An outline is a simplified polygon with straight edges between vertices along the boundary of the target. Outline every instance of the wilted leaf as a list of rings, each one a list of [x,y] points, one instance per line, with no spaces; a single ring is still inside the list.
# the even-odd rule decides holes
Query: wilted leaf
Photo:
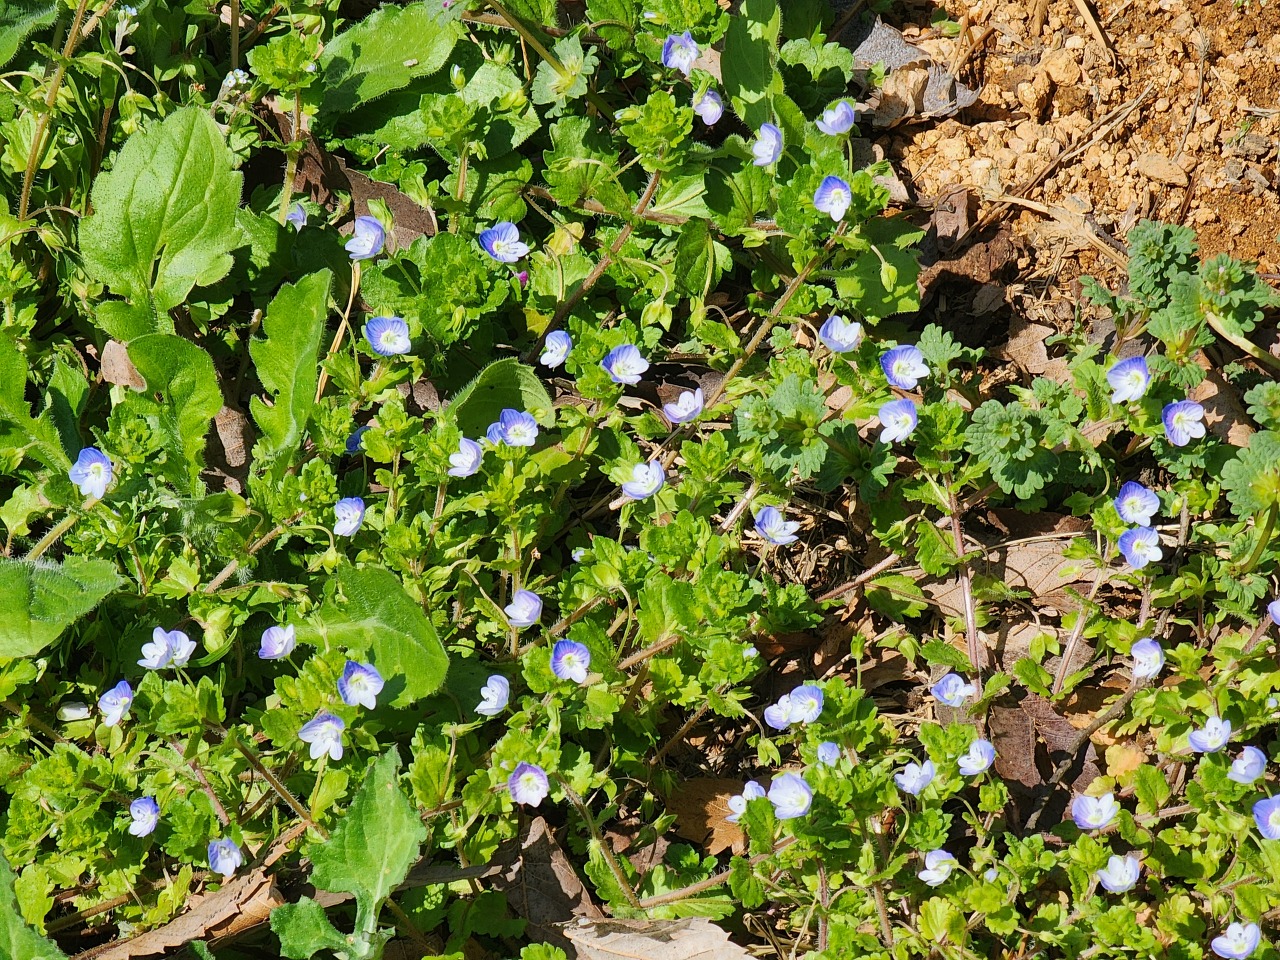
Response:
[[[702,917],[669,921],[620,920],[580,921],[563,929],[577,952],[578,960],[701,960],[749,960],[751,955],[743,948],[730,941],[727,933]]]
[[[492,889],[505,894],[511,907],[529,923],[525,933],[530,941],[549,941],[563,947],[569,945],[557,926],[578,917],[602,918],[603,914],[597,907],[543,818],[535,817],[529,823],[522,837],[518,856],[502,874],[490,882]]]
[[[741,780],[721,778],[699,777],[677,782],[667,801],[668,809],[676,815],[676,832],[680,837],[705,846],[707,854],[716,855],[727,850],[739,855],[746,850],[746,837],[741,827],[724,819],[732,813],[728,806],[728,799],[742,792],[745,783]]]

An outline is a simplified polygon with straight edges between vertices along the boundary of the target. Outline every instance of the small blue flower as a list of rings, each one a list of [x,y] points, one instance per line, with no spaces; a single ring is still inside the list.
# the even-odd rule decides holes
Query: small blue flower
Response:
[[[1206,431],[1204,423],[1205,410],[1200,404],[1189,400],[1171,402],[1163,408],[1162,419],[1167,438],[1175,446],[1186,446],[1192,439],[1204,438]]]
[[[701,388],[697,388],[693,391],[683,391],[674,403],[667,403],[663,405],[663,412],[671,424],[676,425],[687,423],[695,419],[702,413],[704,404],[704,396]]]
[[[634,465],[632,472],[632,480],[622,483],[622,490],[625,495],[636,500],[642,500],[654,495],[661,489],[665,482],[665,471],[660,461],[654,460],[647,463]]]
[[[824,695],[821,688],[811,684],[805,684],[797,687],[790,692],[790,723],[808,723],[815,722],[821,715],[824,703]]]
[[[307,224],[308,216],[305,210],[300,202],[295,202],[290,209],[286,216],[286,222],[294,227],[296,232],[300,232],[303,227]]]
[[[386,357],[402,355],[409,352],[411,348],[408,325],[403,319],[394,316],[388,317],[379,316],[372,318],[366,322],[363,329],[364,335],[372,350],[380,356]]]
[[[1255,823],[1263,837],[1268,840],[1280,840],[1280,796],[1259,800],[1253,806],[1252,811]]]
[[[1195,753],[1215,753],[1223,749],[1229,741],[1232,731],[1232,724],[1228,721],[1216,716],[1212,716],[1207,719],[1203,728],[1191,732],[1188,737],[1189,746]]]
[[[917,796],[932,782],[936,774],[936,768],[931,760],[927,760],[922,764],[911,762],[906,765],[901,772],[894,775],[895,782],[899,788],[910,795]]]
[[[796,533],[800,526],[799,521],[787,521],[781,511],[772,506],[766,506],[755,514],[755,531],[763,539],[769,543],[777,545],[787,545],[798,541]]]
[[[511,602],[503,609],[511,626],[521,629],[534,625],[540,619],[543,606],[543,602],[537,594],[525,589],[519,589],[513,594]]]
[[[923,882],[932,887],[937,887],[947,880],[958,864],[956,858],[944,849],[938,849],[926,853],[924,859],[925,866],[917,875]]]
[[[508,778],[508,789],[514,802],[537,807],[549,793],[549,781],[545,771],[539,766],[521,761]]]
[[[1118,513],[1125,522],[1145,527],[1151,525],[1152,519],[1160,510],[1160,501],[1156,494],[1141,484],[1134,481],[1128,481],[1122,485],[1114,502]]]
[[[152,834],[158,825],[160,809],[154,797],[146,796],[135,800],[130,804],[129,811],[132,821],[128,829],[129,833],[136,837],[144,837]]]
[[[1274,624],[1275,623],[1280,624],[1280,599],[1277,599],[1268,604],[1267,611],[1268,615]]]
[[[345,453],[349,455],[355,455],[363,450],[363,435],[370,429],[369,425],[362,425],[355,430],[348,438],[345,444]]]
[[[1140,874],[1140,862],[1137,856],[1129,855],[1123,857],[1111,855],[1105,868],[1099,870],[1096,875],[1102,887],[1112,893],[1123,893],[1128,891],[1136,885]]]
[[[1135,680],[1151,679],[1159,674],[1165,662],[1165,657],[1161,644],[1149,637],[1140,639],[1132,645],[1130,652],[1134,662],[1132,671],[1132,675]]]
[[[545,341],[544,348],[539,360],[542,365],[552,369],[559,367],[564,363],[573,346],[572,340],[569,334],[562,330],[556,330],[548,334]]]
[[[817,760],[824,765],[833,766],[841,759],[842,753],[839,745],[831,741],[825,741],[819,744],[816,753]]]
[[[1140,570],[1149,563],[1159,561],[1163,555],[1159,542],[1158,532],[1151,527],[1137,527],[1125,531],[1119,538],[1118,546],[1127,563],[1135,570]]]
[[[528,254],[529,248],[527,244],[521,241],[519,231],[515,224],[508,221],[503,221],[479,234],[478,241],[486,253],[496,261],[507,264],[514,263]]]
[[[719,94],[713,89],[709,89],[701,97],[693,103],[693,109],[705,125],[712,126],[722,117],[724,110],[723,101]]]
[[[342,674],[338,681],[337,687],[343,702],[350,706],[360,705],[368,709],[375,709],[377,696],[384,687],[384,680],[375,667],[370,664],[347,660]]]
[[[814,195],[814,204],[816,209],[829,215],[833,221],[841,220],[850,207],[852,200],[852,194],[849,184],[841,178],[836,176],[826,176],[821,182]]]
[[[1119,404],[1139,400],[1145,393],[1152,382],[1146,359],[1139,356],[1120,361],[1113,365],[1107,373],[1107,380],[1113,390],[1112,403]]]
[[[315,760],[326,754],[334,761],[340,760],[343,754],[342,734],[346,724],[341,718],[327,711],[321,710],[313,719],[299,729],[299,739],[305,743],[310,744],[310,758]]]
[[[1243,924],[1234,921],[1228,926],[1226,931],[1211,941],[1211,948],[1216,955],[1224,960],[1244,960],[1256,951],[1261,941],[1261,932],[1258,924],[1251,922]]]
[[[463,478],[471,476],[478,472],[482,463],[484,450],[482,446],[477,442],[465,437],[460,439],[458,451],[449,455],[449,461],[451,466],[447,471],[447,475],[458,478]]]
[[[370,216],[360,216],[355,219],[352,236],[344,246],[353,262],[373,258],[379,255],[382,251],[385,240],[385,231],[380,221]]]
[[[67,473],[71,482],[77,485],[81,495],[97,499],[102,499],[113,477],[112,462],[100,451],[92,446],[81,450],[75,463]]]
[[[554,644],[551,657],[551,668],[554,675],[560,680],[570,680],[581,685],[586,682],[591,661],[591,653],[585,645],[571,640],[561,639]]]
[[[918,424],[918,415],[915,403],[909,397],[887,402],[879,408],[878,415],[882,428],[880,442],[890,444],[906,439],[911,435]]]
[[[793,819],[804,815],[809,811],[813,798],[813,791],[801,775],[788,772],[775,777],[770,785],[767,796],[774,807],[775,817],[779,820]]]
[[[132,688],[127,681],[122,680],[99,698],[98,705],[103,714],[103,722],[108,727],[117,725],[128,713],[134,698]]]
[[[741,816],[746,810],[748,803],[752,800],[766,797],[766,790],[756,781],[752,780],[745,783],[741,794],[730,797],[727,803],[731,813],[725,817],[726,822],[738,823]]]
[[[634,384],[639,382],[643,373],[648,370],[649,364],[634,345],[623,344],[610,351],[602,361],[601,365],[615,383]]]
[[[857,118],[856,113],[850,104],[844,99],[833,106],[825,110],[821,118],[816,121],[816,125],[823,133],[834,136],[843,134],[848,132],[856,122]]]
[[[284,626],[272,626],[263,631],[260,642],[259,657],[264,660],[276,660],[285,658],[296,648],[295,628],[291,625]]]
[[[209,843],[207,852],[209,866],[213,871],[222,875],[225,880],[233,875],[238,868],[243,862],[243,856],[238,846],[231,839],[219,839]]]
[[[832,314],[823,324],[819,331],[819,339],[828,349],[835,353],[844,353],[849,352],[857,348],[863,339],[864,333],[862,325],[856,321],[849,321],[837,314]]]
[[[495,716],[505,709],[509,702],[510,690],[509,680],[505,676],[498,674],[494,674],[489,677],[481,691],[481,702],[475,707],[475,712],[483,716]]]
[[[351,536],[358,532],[362,525],[365,512],[365,505],[363,499],[358,497],[350,497],[339,500],[334,508],[335,520],[333,530],[334,536]]]
[[[995,758],[995,749],[993,744],[985,739],[978,739],[971,744],[967,753],[959,758],[958,763],[959,772],[966,776],[977,776],[989,769]]]
[[[673,34],[667,37],[663,45],[662,62],[665,67],[682,72],[686,77],[690,75],[693,65],[699,55],[699,47],[692,37],[691,32],[686,30],[681,34]]]
[[[934,684],[930,691],[934,697],[947,706],[958,709],[964,706],[968,699],[976,694],[977,688],[975,684],[968,682],[961,676],[953,672],[949,672]]]
[[[929,376],[930,372],[921,351],[913,345],[903,345],[892,348],[883,354],[880,361],[882,369],[889,383],[893,386],[903,390],[914,390],[920,379]]]
[[[783,694],[776,703],[766,708],[763,713],[764,722],[774,729],[779,730],[787,728],[792,723],[792,709],[791,698],[789,694]]]
[[[142,650],[143,658],[137,661],[139,665],[152,670],[186,666],[196,649],[196,645],[182,630],[166,631],[160,627],[153,629],[152,642],[143,645]]]
[[[777,162],[781,156],[783,149],[783,134],[776,125],[767,122],[762,124],[752,144],[753,165],[760,167],[767,167]]]
[[[1076,797],[1071,806],[1072,818],[1079,829],[1088,831],[1102,829],[1110,825],[1121,808],[1111,792],[1100,797],[1094,797],[1083,795]]]
[[[1246,785],[1252,783],[1262,776],[1266,769],[1267,757],[1263,751],[1253,746],[1245,746],[1239,757],[1232,762],[1227,775],[1231,781]]]
[[[500,443],[515,447],[530,447],[535,444],[539,433],[538,424],[531,414],[506,407],[501,413],[499,420],[490,426],[485,437],[495,444]]]

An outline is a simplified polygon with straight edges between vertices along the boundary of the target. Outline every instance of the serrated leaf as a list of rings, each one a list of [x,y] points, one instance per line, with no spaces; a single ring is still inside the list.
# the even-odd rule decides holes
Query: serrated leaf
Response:
[[[94,319],[115,338],[126,341],[149,332],[174,330],[166,311],[182,303],[195,285],[210,285],[225,276],[233,262],[229,252],[242,242],[234,217],[240,201],[242,175],[232,170],[233,157],[217,125],[205,110],[188,106],[132,136],[115,157],[111,171],[98,175],[92,193],[94,213],[81,224],[80,245],[87,273],[130,302],[117,305]]]
[[[534,370],[511,357],[491,363],[457,394],[447,409],[446,416],[468,436],[482,436],[489,425],[498,419],[503,408],[510,408],[531,412],[552,410],[552,400]]]
[[[262,322],[265,337],[254,339],[249,348],[259,379],[272,398],[270,407],[256,395],[250,399],[251,412],[263,435],[254,450],[255,459],[271,460],[292,454],[301,442],[311,414],[318,377],[319,354],[324,334],[332,273],[326,269],[303,278],[295,285],[284,285],[271,303]]]
[[[387,681],[383,697],[394,707],[404,707],[436,691],[443,682],[447,668],[447,656],[433,626],[421,609],[405,592],[399,579],[386,569],[375,567],[357,568],[345,565],[338,568],[335,579],[343,598],[329,597],[311,619],[296,626],[298,639],[327,649],[344,650],[352,659],[369,660]]]
[[[26,926],[19,913],[14,887],[15,876],[5,858],[0,853],[0,956],[8,960],[66,960],[66,956],[51,942]]]
[[[1140,813],[1155,814],[1160,810],[1171,794],[1171,789],[1166,777],[1158,768],[1150,764],[1143,764],[1134,771],[1133,785]]]
[[[60,5],[55,0],[11,0],[0,7],[0,68],[5,66],[14,58],[27,36],[38,29],[50,26],[54,23]]]
[[[0,333],[0,422],[10,425],[17,435],[16,442],[34,459],[46,466],[59,471],[68,469],[71,462],[61,443],[59,434],[48,411],[37,417],[33,417],[25,396],[28,373],[27,361],[8,334]]]
[[[351,946],[327,918],[323,908],[316,901],[303,896],[297,903],[285,903],[271,911],[270,925],[280,942],[281,955],[292,960],[308,960],[323,950],[340,951]]]
[[[962,651],[940,640],[932,640],[925,643],[921,648],[921,653],[930,664],[947,666],[966,675],[971,675],[975,672],[967,655]]]
[[[5,613],[0,619],[0,660],[33,656],[55,641],[68,626],[89,612],[123,583],[113,563],[103,560],[72,557],[59,564],[0,558],[0,607]]]

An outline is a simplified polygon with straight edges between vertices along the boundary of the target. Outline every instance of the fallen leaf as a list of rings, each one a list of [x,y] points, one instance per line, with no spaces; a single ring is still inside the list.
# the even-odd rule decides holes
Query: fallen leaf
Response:
[[[602,918],[603,914],[591,899],[585,887],[543,818],[537,817],[528,823],[522,838],[518,858],[500,875],[489,882],[492,889],[504,893],[517,913],[528,921],[527,933],[534,941],[548,941],[564,949],[568,945],[559,927],[575,917]]]
[[[101,373],[105,381],[114,385],[123,385],[139,391],[145,387],[145,381],[128,355],[126,345],[114,340],[108,340],[103,347],[100,364]]]
[[[1247,447],[1254,430],[1240,397],[1234,386],[1227,382],[1202,351],[1196,357],[1196,361],[1206,372],[1206,378],[1192,391],[1190,398],[1204,407],[1206,411],[1205,424],[1209,432],[1220,439],[1236,447]]]
[[[576,951],[578,960],[697,960],[749,960],[751,955],[743,948],[729,940],[727,932],[702,917],[667,921],[627,920],[581,920],[562,929]]]
[[[693,778],[679,782],[667,800],[668,809],[676,816],[675,830],[678,836],[691,842],[704,845],[708,854],[715,855],[727,849],[736,854],[744,853],[747,839],[739,827],[725,819],[731,812],[728,806],[728,799],[743,792],[743,780],[720,778]]]

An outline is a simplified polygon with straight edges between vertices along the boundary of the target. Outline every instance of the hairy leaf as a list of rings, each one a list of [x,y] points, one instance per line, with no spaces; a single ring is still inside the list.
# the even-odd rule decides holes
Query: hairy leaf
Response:
[[[66,960],[66,956],[50,941],[39,935],[24,924],[19,913],[14,890],[14,875],[4,856],[0,854],[0,955],[7,960]]]
[[[285,903],[271,911],[270,924],[279,939],[282,956],[294,960],[307,960],[324,950],[339,951],[351,946],[327,918],[323,908],[316,901],[304,896],[296,903]]]
[[[59,6],[56,0],[11,0],[0,6],[0,67],[6,66],[18,52],[27,36],[35,30],[53,25]]]
[[[487,427],[497,419],[504,407],[531,412],[548,411],[552,408],[552,400],[534,370],[511,357],[491,363],[456,395],[446,411],[449,418],[468,436],[482,436]]]
[[[0,620],[0,659],[34,656],[57,639],[68,626],[89,612],[125,582],[117,575],[115,565],[105,560],[70,557],[62,565],[0,558],[0,608],[5,611]]]
[[[781,11],[776,0],[745,0],[738,15],[731,17],[725,37],[722,67],[725,86],[733,108],[751,130],[758,130],[762,123],[773,120],[770,97],[783,92],[781,76],[774,67],[781,24]]]
[[[9,436],[0,433],[6,447],[13,446],[22,447],[34,459],[48,467],[61,471],[69,467],[71,461],[62,447],[57,429],[48,410],[37,417],[32,416],[24,394],[28,373],[27,360],[7,334],[0,333],[0,425],[7,425]]]

